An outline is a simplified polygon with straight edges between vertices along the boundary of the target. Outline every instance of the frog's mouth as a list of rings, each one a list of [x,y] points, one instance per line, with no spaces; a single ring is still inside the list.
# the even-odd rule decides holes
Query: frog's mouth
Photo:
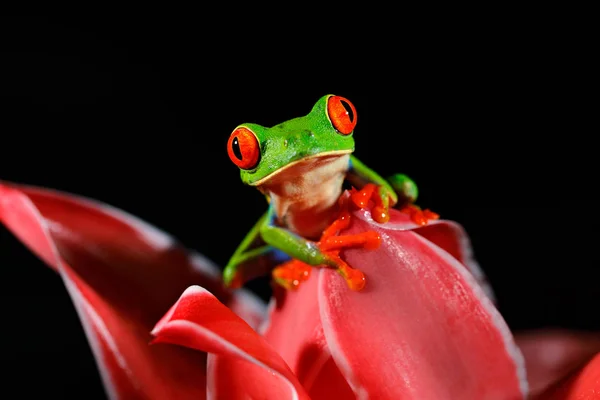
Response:
[[[301,174],[305,168],[306,169],[319,168],[316,166],[319,160],[334,159],[352,153],[352,150],[335,150],[333,151],[329,151],[307,156],[289,163],[284,167],[281,168],[254,182],[249,183],[250,186],[261,186],[268,182],[273,181],[276,177],[281,176],[283,177],[296,170]]]

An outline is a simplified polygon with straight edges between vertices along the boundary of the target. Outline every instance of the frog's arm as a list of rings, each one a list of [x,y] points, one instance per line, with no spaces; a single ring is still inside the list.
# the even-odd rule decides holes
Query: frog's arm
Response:
[[[270,258],[276,255],[276,248],[264,243],[260,235],[260,230],[268,216],[268,211],[258,220],[242,241],[228,262],[223,272],[223,281],[226,286],[235,288],[239,287],[249,280],[257,276],[264,274],[272,265]]]
[[[353,155],[350,155],[350,163],[346,178],[353,185],[358,188],[362,188],[365,184],[370,183],[380,186],[380,193],[382,197],[383,204],[386,205],[389,200],[390,206],[411,204],[415,202],[418,195],[418,190],[416,184],[407,176],[403,174],[396,174],[385,179],[368,167]]]

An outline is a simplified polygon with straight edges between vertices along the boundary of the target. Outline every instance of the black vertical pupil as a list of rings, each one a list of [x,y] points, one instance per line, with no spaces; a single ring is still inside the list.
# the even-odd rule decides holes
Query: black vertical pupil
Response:
[[[232,145],[232,149],[234,154],[240,161],[244,159],[243,158],[240,147],[237,135],[233,140]]]
[[[343,100],[340,100],[340,101],[342,105],[345,109],[349,116],[350,122],[353,122],[354,120],[354,114],[352,108],[347,101]]]

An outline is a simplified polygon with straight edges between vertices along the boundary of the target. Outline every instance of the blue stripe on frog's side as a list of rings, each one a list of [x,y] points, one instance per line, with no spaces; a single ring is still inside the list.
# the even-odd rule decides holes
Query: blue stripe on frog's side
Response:
[[[274,263],[278,264],[286,262],[291,260],[292,258],[287,254],[283,251],[271,246],[271,250],[268,253],[269,257]],[[268,220],[268,225],[275,226],[275,221],[277,220],[277,216],[274,208],[272,204],[270,204],[268,210],[267,218]]]
[[[284,252],[278,249],[274,248],[273,249],[269,254],[269,255],[273,262],[277,263],[275,264],[280,264],[291,260],[291,257]]]

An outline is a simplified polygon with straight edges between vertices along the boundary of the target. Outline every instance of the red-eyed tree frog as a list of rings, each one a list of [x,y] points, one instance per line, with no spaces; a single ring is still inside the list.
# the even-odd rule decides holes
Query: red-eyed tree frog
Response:
[[[377,246],[379,238],[373,231],[357,235],[335,236],[335,232],[348,223],[349,215],[339,201],[345,181],[361,191],[354,193],[355,203],[363,208],[370,199],[375,205],[370,214],[376,222],[385,223],[389,218],[388,209],[396,204],[413,206],[418,194],[417,185],[404,174],[396,174],[386,180],[366,166],[353,155],[355,144],[353,135],[357,121],[356,108],[347,98],[334,95],[325,95],[319,99],[307,115],[290,120],[269,128],[251,122],[237,126],[230,135],[227,145],[229,158],[239,168],[243,183],[254,186],[265,195],[270,207],[243,240],[224,269],[223,275],[225,286],[239,287],[249,280],[265,273],[279,263],[284,263],[271,271],[274,281],[287,288],[295,288],[309,273],[310,267],[319,266],[336,269],[346,280],[351,289],[360,290],[364,285],[365,278],[360,272],[347,265],[338,255],[342,247],[361,245],[368,248]],[[424,218],[435,218],[432,212]]]

